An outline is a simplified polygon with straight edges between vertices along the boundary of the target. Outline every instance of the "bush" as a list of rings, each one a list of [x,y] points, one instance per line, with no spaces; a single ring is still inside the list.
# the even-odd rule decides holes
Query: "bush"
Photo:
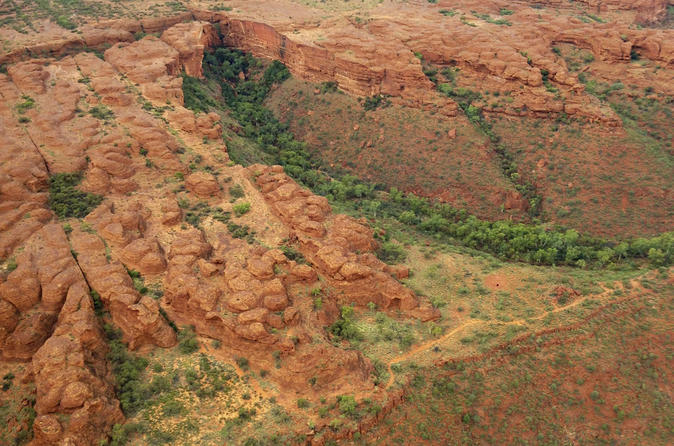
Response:
[[[22,95],[22,100],[24,101],[16,105],[16,109],[19,114],[23,114],[24,113],[35,106],[35,100],[31,97],[26,95]]]
[[[387,107],[391,105],[391,101],[383,95],[375,95],[370,97],[366,97],[363,103],[363,108],[367,111],[375,110],[380,107]]]
[[[245,195],[242,185],[236,184],[229,188],[229,190],[230,196],[235,199],[244,197]]]
[[[363,340],[363,335],[352,320],[354,309],[349,306],[343,306],[341,310],[341,317],[328,328],[329,332],[339,339],[343,339],[351,341]]]
[[[309,401],[303,398],[301,398],[297,400],[297,407],[300,408],[308,408],[310,405]]]
[[[75,188],[82,180],[82,173],[59,173],[51,176],[49,180],[49,198],[48,203],[53,212],[60,218],[83,218],[87,215],[103,201],[103,197],[100,195],[83,192]]]
[[[145,385],[142,379],[142,375],[148,365],[148,361],[144,358],[130,354],[121,339],[121,332],[113,326],[106,324],[104,328],[108,340],[110,349],[108,355],[108,359],[111,363],[113,372],[115,376],[115,389],[123,411],[125,415],[130,416],[143,407],[149,396],[149,390]]]
[[[238,203],[233,206],[233,210],[235,215],[238,217],[240,217],[245,214],[249,212],[251,207],[250,203],[246,202],[241,202],[243,203]]]
[[[196,334],[194,332],[192,328],[187,328],[182,330],[178,333],[179,345],[179,351],[184,354],[189,354],[193,353],[199,349],[199,344],[196,338]]]
[[[353,417],[357,416],[357,403],[354,397],[350,395],[343,395],[337,397],[339,405],[339,409],[342,414]]]
[[[197,79],[183,74],[183,84],[184,106],[189,109],[197,113],[202,112],[206,113],[212,108],[216,106],[215,102],[211,97],[211,96]]]
[[[247,358],[243,357],[236,357],[235,360],[236,364],[244,371],[248,371],[249,369],[249,361]]]
[[[407,254],[403,247],[397,244],[390,242],[383,242],[380,246],[376,253],[377,257],[381,260],[387,263],[391,264],[400,263],[406,260]]]
[[[103,105],[98,105],[92,108],[88,111],[92,116],[98,119],[106,121],[114,118],[114,114],[111,109]]]

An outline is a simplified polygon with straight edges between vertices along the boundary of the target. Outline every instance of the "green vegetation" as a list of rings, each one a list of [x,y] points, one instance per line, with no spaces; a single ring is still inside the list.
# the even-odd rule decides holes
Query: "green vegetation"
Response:
[[[110,349],[108,355],[108,359],[112,365],[112,369],[115,376],[116,385],[115,386],[116,394],[121,404],[122,409],[127,416],[133,414],[141,408],[145,403],[148,396],[148,389],[141,376],[148,364],[147,359],[129,353],[126,346],[121,339],[121,332],[115,327],[109,324],[105,324],[104,328],[108,341]]]
[[[616,242],[582,235],[575,231],[545,223],[526,224],[509,221],[485,221],[447,204],[433,201],[393,189],[387,194],[379,193],[374,186],[349,175],[328,176],[309,155],[303,143],[296,140],[285,124],[281,123],[261,104],[273,85],[286,79],[290,75],[279,62],[274,62],[264,71],[254,58],[239,51],[221,48],[204,57],[204,72],[207,78],[217,82],[222,90],[222,96],[244,129],[246,136],[255,140],[263,151],[273,156],[289,175],[315,192],[342,206],[378,220],[394,219],[411,229],[426,233],[445,243],[459,243],[472,248],[489,252],[501,258],[548,265],[599,266],[639,259],[649,259],[656,264],[669,265],[674,261],[674,233],[665,233],[655,237]],[[500,157],[504,174],[513,180],[516,188],[529,199],[532,215],[538,215],[541,201],[534,188],[520,177],[512,156],[473,103],[481,97],[479,93],[463,88],[456,88],[451,84],[440,84],[437,89],[456,100],[469,118],[487,134]],[[376,199],[381,204],[375,207],[363,205]],[[246,74],[246,81],[240,80],[237,74],[242,71]],[[194,101],[209,109],[200,99]]]
[[[464,112],[468,119],[486,135],[491,143],[494,151],[499,159],[503,175],[512,182],[516,190],[529,201],[529,214],[533,217],[538,217],[541,213],[542,198],[538,193],[534,185],[526,180],[520,175],[512,153],[498,135],[493,131],[491,123],[485,119],[482,113],[482,109],[474,104],[482,99],[482,95],[469,89],[461,87],[455,88],[456,72],[446,68],[442,73],[450,82],[437,85],[438,91],[453,99]]]
[[[383,108],[387,107],[391,105],[391,102],[385,95],[379,94],[378,95],[374,95],[370,97],[366,97],[363,102],[363,106],[364,110],[369,111],[375,110],[378,108]]]
[[[182,74],[183,82],[184,104],[185,107],[197,113],[201,112],[204,113],[208,112],[210,108],[216,107],[216,103],[202,85],[198,79]]]
[[[19,114],[23,114],[30,109],[32,109],[35,105],[35,100],[31,97],[26,95],[22,95],[22,100],[24,101],[16,105],[16,109]]]
[[[104,121],[108,121],[114,118],[114,113],[110,108],[103,105],[98,105],[91,108],[89,112],[92,116],[96,118]]]
[[[207,203],[200,201],[192,204],[186,199],[179,199],[178,205],[185,210],[184,217],[186,222],[199,229],[203,220],[209,217],[218,222],[225,224],[232,237],[244,239],[251,244],[255,243],[255,231],[251,230],[249,226],[235,223],[231,221],[231,213],[225,211],[219,207],[209,207]]]
[[[478,13],[474,11],[471,11],[474,16],[492,24],[501,25],[512,26],[512,23],[505,19],[494,19],[488,14],[484,14]],[[509,11],[507,10],[501,10],[504,11]],[[507,14],[501,14],[504,15],[509,15]]]
[[[328,331],[338,340],[358,341],[363,339],[363,335],[353,321],[354,311],[353,307],[349,306],[342,306],[341,311],[341,317],[329,327]]]
[[[199,343],[197,339],[193,327],[188,327],[178,332],[178,339],[179,343],[178,346],[180,352],[184,354],[190,354],[196,352],[199,348]]]
[[[234,214],[238,217],[240,217],[245,214],[249,212],[251,207],[250,203],[246,202],[242,202],[234,205],[233,208]]]
[[[387,263],[392,264],[402,263],[406,258],[406,253],[402,246],[389,241],[384,241],[386,242],[381,243],[379,248],[376,252],[377,257],[381,260]]]
[[[229,188],[229,190],[230,196],[234,199],[241,198],[245,196],[245,194],[242,186],[238,184],[236,184]]]
[[[103,196],[80,191],[75,187],[82,181],[82,173],[62,173],[52,175],[49,180],[49,198],[48,203],[53,212],[60,218],[82,218],[87,215],[103,201]]]

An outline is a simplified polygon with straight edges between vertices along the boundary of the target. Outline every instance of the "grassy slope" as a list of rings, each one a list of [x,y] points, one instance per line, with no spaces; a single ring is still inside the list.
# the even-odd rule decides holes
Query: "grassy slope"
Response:
[[[492,353],[475,361],[465,360],[439,366],[411,369],[412,383],[408,399],[360,441],[344,442],[354,444],[665,444],[674,438],[673,402],[670,387],[674,357],[670,319],[674,310],[671,283],[655,285],[654,289],[616,290],[613,305],[597,307],[592,318],[566,331],[541,335],[524,341],[519,346]],[[468,352],[461,352],[457,357],[466,357]],[[435,423],[441,417],[445,422]]]

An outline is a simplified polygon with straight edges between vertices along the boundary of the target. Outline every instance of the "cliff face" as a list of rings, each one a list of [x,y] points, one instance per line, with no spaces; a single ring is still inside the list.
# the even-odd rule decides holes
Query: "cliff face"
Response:
[[[18,49],[0,57],[0,62],[12,62],[40,53],[63,54],[84,46],[95,47],[133,41],[133,31],[159,32],[181,23],[162,35],[165,48],[159,42],[147,43],[128,61],[132,64],[141,63],[143,59],[154,60],[154,51],[163,52],[173,65],[164,67],[125,68],[142,85],[145,81],[135,73],[150,77],[153,83],[160,74],[155,69],[173,75],[179,64],[191,75],[201,76],[200,59],[205,48],[223,44],[245,50],[256,56],[282,60],[295,76],[314,82],[336,82],[343,91],[357,96],[390,95],[402,104],[433,109],[448,116],[456,115],[457,107],[453,101],[435,92],[435,85],[425,76],[420,58],[439,67],[459,67],[465,77],[481,83],[486,90],[511,90],[513,101],[507,106],[493,107],[485,103],[485,111],[522,116],[555,117],[561,113],[584,120],[597,121],[613,126],[621,125],[615,113],[584,92],[584,88],[562,58],[551,50],[556,44],[569,43],[592,52],[596,58],[612,65],[627,64],[634,53],[671,65],[674,61],[673,32],[666,30],[634,29],[618,23],[586,23],[571,15],[558,15],[530,8],[515,8],[513,14],[508,16],[509,26],[494,24],[481,13],[442,15],[443,4],[419,9],[417,5],[399,6],[393,11],[383,6],[366,21],[337,18],[313,27],[291,33],[278,31],[275,27],[260,21],[239,19],[226,13],[197,10],[171,17],[148,19],[135,22],[127,20],[103,22],[83,27],[81,34],[50,43]],[[598,12],[627,9],[656,20],[666,8],[666,0],[656,0],[634,3],[617,0],[610,2],[586,2]],[[143,93],[154,98],[171,94],[164,91],[178,88],[160,80],[155,93],[144,88]],[[215,24],[222,36],[222,43],[214,28],[188,23],[195,19]],[[542,72],[557,92],[553,93],[544,85]],[[476,6],[467,1],[461,8]],[[132,45],[123,51],[136,51]],[[110,52],[113,63],[117,53]]]

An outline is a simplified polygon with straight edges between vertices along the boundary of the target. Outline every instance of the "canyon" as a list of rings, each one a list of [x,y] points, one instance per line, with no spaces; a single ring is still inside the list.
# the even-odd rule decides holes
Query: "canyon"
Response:
[[[362,218],[335,211],[329,200],[300,185],[280,165],[236,164],[228,153],[226,114],[187,109],[184,86],[187,78],[204,80],[203,55],[220,47],[235,48],[261,59],[281,61],[295,78],[312,85],[331,85],[351,98],[384,98],[396,106],[460,121],[472,106],[480,109],[484,119],[538,119],[550,124],[568,119],[604,134],[626,136],[631,131],[615,108],[588,91],[587,85],[563,56],[564,44],[591,54],[595,79],[612,84],[618,80],[655,98],[674,96],[674,30],[657,26],[673,7],[667,0],[506,2],[393,1],[352,13],[328,12],[289,2],[266,8],[265,2],[228,2],[230,10],[219,10],[199,1],[182,12],[156,17],[91,20],[85,16],[76,30],[59,29],[43,20],[44,33],[3,29],[0,38],[12,44],[0,50],[0,127],[3,138],[0,160],[0,351],[2,361],[24,371],[16,380],[35,387],[31,445],[96,445],[126,420],[115,387],[108,324],[119,328],[121,342],[138,355],[175,347],[180,341],[179,327],[189,326],[200,339],[217,342],[216,357],[229,363],[242,356],[278,390],[274,400],[289,408],[304,398],[337,398],[350,393],[380,405],[380,409],[341,433],[321,417],[309,430],[305,443],[317,445],[365,434],[404,401],[411,382],[391,389],[400,358],[387,363],[390,381],[385,385],[377,381],[377,364],[345,341],[336,340],[325,330],[346,319],[344,306],[363,312],[376,308],[382,315],[432,331],[433,324],[449,321],[427,294],[409,285],[410,267],[383,262],[377,255],[385,230]],[[671,229],[671,179],[657,172],[638,197],[658,197],[649,205],[654,229],[629,228],[635,236]],[[54,205],[54,180],[76,173],[83,198],[101,197],[89,213],[63,219]],[[489,200],[525,221],[531,198],[515,189],[516,179],[490,180]],[[535,188],[548,190],[546,162],[537,161]],[[466,104],[458,92],[478,87],[491,93]],[[482,173],[496,158],[483,138]],[[450,203],[468,195],[444,189],[435,194]],[[436,80],[437,72],[461,72],[457,82]],[[644,58],[660,67],[652,71],[632,62]],[[558,286],[558,295],[581,296],[577,291]],[[650,170],[634,156],[639,176]],[[442,136],[456,138],[456,127]]]

